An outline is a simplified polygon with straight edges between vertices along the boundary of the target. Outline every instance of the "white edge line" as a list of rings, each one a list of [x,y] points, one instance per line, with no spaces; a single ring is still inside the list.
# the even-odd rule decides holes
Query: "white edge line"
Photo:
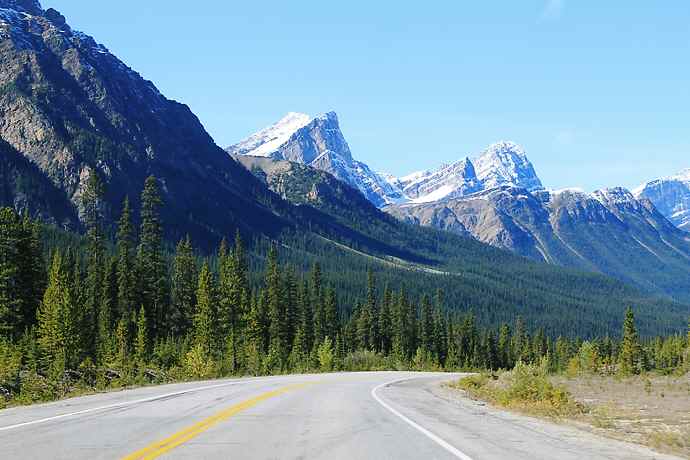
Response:
[[[381,384],[372,389],[371,395],[379,404],[417,430],[432,440],[456,457],[462,460],[472,460],[472,458],[462,452],[438,436],[418,424],[402,414],[380,398],[377,393],[379,389],[405,381],[416,379],[414,378],[404,378]]]
[[[126,401],[115,403],[109,405],[86,409],[74,412],[59,415],[41,419],[34,420],[13,425],[0,427],[0,432],[43,423],[93,412],[148,402],[179,395],[216,388],[241,384],[248,382],[246,380],[220,384],[211,385],[200,387],[192,388],[175,392],[150,397],[131,401]]]

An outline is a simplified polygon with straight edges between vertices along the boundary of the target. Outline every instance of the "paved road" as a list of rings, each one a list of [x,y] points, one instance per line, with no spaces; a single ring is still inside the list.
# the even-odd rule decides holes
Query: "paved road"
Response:
[[[439,384],[459,375],[397,372],[373,372],[270,377],[168,385],[76,398],[59,402],[0,411],[0,459],[115,459],[172,458],[195,459],[474,459],[634,459],[668,458],[639,447],[599,438],[587,433],[493,410],[459,397]]]

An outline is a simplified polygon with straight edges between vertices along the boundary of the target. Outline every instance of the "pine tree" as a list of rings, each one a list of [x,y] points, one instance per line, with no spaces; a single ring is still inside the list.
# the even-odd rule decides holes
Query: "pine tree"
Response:
[[[77,363],[78,339],[76,326],[73,315],[75,309],[71,292],[68,285],[68,281],[60,252],[56,251],[53,257],[49,274],[48,283],[44,297],[38,313],[38,342],[43,358],[43,366],[53,378],[59,377],[65,369],[74,369]]]
[[[294,272],[291,268],[285,270],[282,290],[284,317],[285,324],[284,329],[284,345],[287,351],[291,349],[298,328],[299,320],[299,303],[296,280]]]
[[[504,322],[499,329],[499,335],[497,347],[498,349],[498,367],[505,369],[513,368],[513,363],[511,353],[511,335],[510,326]]]
[[[20,333],[25,332],[35,324],[37,312],[41,302],[46,286],[46,270],[43,250],[41,225],[37,222],[33,222],[26,214],[21,223],[21,233],[17,244],[18,264],[18,273],[17,286],[22,307],[22,322],[20,326]]]
[[[148,363],[149,351],[149,344],[147,319],[144,307],[142,306],[137,317],[136,326],[136,340],[134,350],[137,367],[141,370]]]
[[[300,324],[301,323],[300,329],[303,333],[303,347],[302,352],[305,356],[309,353],[313,346],[314,340],[314,314],[308,284],[305,279],[302,284],[299,292],[301,316]]]
[[[188,236],[179,242],[176,248],[176,252],[173,263],[172,278],[171,306],[167,321],[169,333],[173,336],[181,336],[185,334],[191,326],[196,300],[196,290],[199,277],[197,263],[194,253],[190,237]]]
[[[623,328],[623,334],[619,356],[619,372],[623,375],[628,375],[639,374],[641,369],[641,350],[636,329],[634,315],[632,308],[628,308],[625,314],[625,318]]]
[[[421,301],[420,324],[420,345],[425,353],[429,356],[434,355],[434,324],[431,301],[428,295],[423,295]]]
[[[84,209],[84,218],[87,231],[88,245],[87,273],[85,294],[86,300],[83,311],[81,328],[83,340],[82,348],[88,356],[95,357],[95,352],[98,348],[98,322],[99,310],[102,304],[101,295],[103,291],[105,248],[104,236],[102,227],[104,186],[96,172],[91,170],[82,198],[82,205]]]
[[[118,225],[116,248],[117,254],[117,284],[118,288],[117,301],[117,312],[120,318],[125,319],[128,330],[130,327],[129,322],[135,311],[136,278],[134,256],[135,241],[134,240],[134,228],[131,219],[131,212],[128,198],[125,198],[121,215]]]
[[[160,216],[160,211],[162,203],[158,188],[158,183],[155,177],[151,176],[146,179],[141,198],[141,220],[140,243],[137,256],[137,260],[141,299],[147,316],[147,323],[154,337],[164,334],[166,330],[165,320],[168,301],[167,270],[163,256],[162,243],[162,226]]]
[[[325,329],[326,335],[332,339],[338,334],[340,328],[338,314],[338,304],[337,295],[335,289],[331,287],[328,287],[325,292],[324,301],[324,316],[326,328]],[[372,328],[375,332],[378,328]]]
[[[248,268],[242,239],[238,230],[235,237],[235,243],[231,254],[229,254],[222,243],[219,253],[219,269],[220,273],[219,284],[218,325],[219,339],[226,341],[226,351],[231,352],[225,359],[233,369],[239,368],[241,358],[244,354],[242,349],[246,341],[245,332],[250,313],[248,304],[249,290],[247,275]]]
[[[17,337],[21,331],[21,327],[24,323],[23,312],[23,306],[19,297],[18,285],[19,279],[19,260],[20,254],[18,250],[19,235],[20,231],[18,218],[15,212],[9,208],[1,208],[0,213],[0,336]]]
[[[194,337],[195,345],[199,346],[208,358],[215,356],[215,351],[214,347],[217,342],[216,317],[215,304],[216,306],[216,288],[214,279],[207,262],[203,264],[198,280],[198,288],[196,294],[197,302],[194,317]]]
[[[314,332],[313,343],[315,347],[322,343],[326,333],[325,329],[325,314],[323,306],[323,297],[321,275],[321,268],[319,263],[315,263],[313,266],[311,276],[311,286],[310,299],[312,303],[313,311],[313,328]]]
[[[287,345],[287,330],[285,318],[285,308],[282,296],[282,286],[277,257],[277,251],[274,244],[269,251],[265,279],[267,307],[268,307],[269,329],[269,355],[272,361],[271,368],[282,365],[287,357],[285,355],[288,350]]]
[[[355,314],[353,316],[356,320],[357,349],[361,350],[369,350],[371,347],[371,338],[370,336],[372,317],[367,304],[357,306]]]
[[[379,311],[377,299],[376,282],[372,269],[369,266],[367,274],[367,302],[366,307],[369,317],[369,330],[368,334],[369,340],[369,347],[374,351],[379,351],[381,339],[378,321],[379,315]]]
[[[391,354],[392,340],[392,324],[391,309],[393,301],[393,294],[388,285],[385,286],[378,321],[379,325],[380,343],[379,349],[386,355]]]
[[[102,284],[101,303],[99,310],[98,323],[98,332],[97,339],[98,347],[97,354],[98,362],[102,364],[111,358],[115,352],[114,348],[115,344],[112,332],[115,321],[115,316],[114,307],[117,301],[117,291],[116,274],[117,264],[115,258],[107,260]]]
[[[124,371],[129,365],[130,342],[129,335],[129,326],[132,318],[121,317],[117,323],[116,334],[115,332],[116,352],[116,363],[119,368]]]
[[[438,360],[441,365],[444,365],[447,357],[447,329],[446,320],[439,306],[437,306],[434,311],[433,338],[433,351]]]

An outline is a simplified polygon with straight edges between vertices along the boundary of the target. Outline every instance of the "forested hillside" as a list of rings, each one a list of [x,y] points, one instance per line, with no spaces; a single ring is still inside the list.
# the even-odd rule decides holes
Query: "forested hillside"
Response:
[[[248,251],[238,232],[232,243],[223,242],[212,257],[201,257],[188,236],[180,241],[171,255],[164,247],[160,186],[154,177],[148,178],[142,192],[140,224],[136,229],[128,200],[124,202],[114,241],[109,241],[103,226],[103,187],[94,174],[84,190],[86,238],[50,229],[7,208],[0,209],[0,385],[7,401],[33,402],[63,396],[78,389],[229,375],[262,374],[317,370],[508,368],[518,361],[534,362],[549,356],[555,366],[561,366],[577,351],[578,341],[554,335],[556,321],[550,318],[550,330],[535,327],[534,310],[526,310],[533,324],[525,323],[518,309],[502,309],[495,290],[484,292],[495,307],[480,308],[481,319],[444,294],[442,279],[454,296],[479,299],[483,274],[467,272],[460,275],[426,275],[412,267],[392,267],[390,263],[368,259],[365,280],[360,280],[363,256],[340,259],[313,250],[310,254],[328,262],[326,271],[317,261],[308,271],[302,268],[307,261],[297,245],[269,243],[266,253],[258,243]],[[653,305],[638,306],[648,331],[680,333],[686,327],[677,305],[660,303],[668,322],[654,322],[645,311]],[[606,292],[627,295],[626,288],[593,278],[589,289],[605,288]],[[522,295],[547,300],[536,291],[523,291],[518,278],[504,281]],[[607,337],[600,346],[610,359],[618,353],[618,342]],[[559,335],[574,336],[573,329],[563,326]],[[405,285],[419,276],[412,291]],[[592,315],[601,305],[581,314]]]

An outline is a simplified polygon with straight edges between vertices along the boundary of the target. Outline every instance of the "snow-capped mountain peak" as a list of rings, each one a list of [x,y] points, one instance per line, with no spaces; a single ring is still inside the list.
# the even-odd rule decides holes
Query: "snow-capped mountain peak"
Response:
[[[544,188],[523,148],[514,142],[502,141],[491,145],[485,150],[474,161],[477,177],[483,182],[485,189],[507,184],[515,185],[530,190],[536,190]]]
[[[604,204],[624,204],[634,202],[635,198],[630,191],[622,187],[614,187],[610,188],[606,188],[594,191],[592,197]]]
[[[229,153],[240,155],[247,155],[268,157],[272,156],[284,144],[285,144],[294,133],[308,124],[312,121],[312,117],[304,113],[290,112],[277,122],[270,126],[254,134],[234,145],[228,149]]]
[[[0,9],[8,9],[31,14],[38,15],[42,14],[42,8],[40,2],[37,0],[0,0]]]
[[[419,171],[400,177],[375,172],[364,163],[354,159],[340,128],[338,117],[335,112],[328,112],[314,117],[301,113],[291,112],[274,124],[254,134],[237,144],[226,149],[231,154],[270,157],[276,160],[285,160],[302,163],[327,172],[358,189],[375,205],[381,207],[391,204],[412,203],[424,203],[460,197],[504,185],[511,185],[532,190],[542,189],[542,185],[525,153],[524,149],[515,143],[504,141],[490,145],[475,161],[467,158],[429,170]]]
[[[285,160],[305,164],[329,173],[359,190],[376,206],[380,206],[400,202],[402,198],[397,188],[390,183],[388,179],[373,171],[364,163],[354,160],[347,142],[340,129],[338,117],[335,112],[329,112],[312,117],[299,113],[290,113],[273,125],[228,148],[228,153],[235,155],[245,155],[271,157],[277,160]]]
[[[690,230],[690,169],[686,169],[676,174],[665,178],[653,180],[642,185],[634,190],[634,195],[639,198],[645,198],[652,202],[657,209],[666,217],[678,227],[686,230]]]

